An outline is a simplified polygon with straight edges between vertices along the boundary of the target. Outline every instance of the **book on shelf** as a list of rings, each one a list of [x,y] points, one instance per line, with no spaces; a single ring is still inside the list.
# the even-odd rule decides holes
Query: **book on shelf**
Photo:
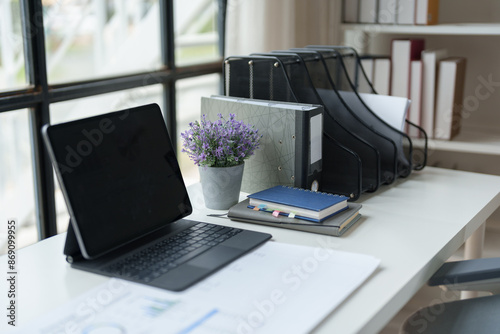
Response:
[[[378,13],[378,23],[383,24],[395,24],[396,22],[397,10],[396,6],[397,4],[396,0],[379,0]]]
[[[249,201],[249,205],[259,208],[267,209],[272,211],[290,213],[303,219],[307,218],[312,221],[319,222],[326,219],[347,208],[347,203],[348,197],[334,194],[312,191],[301,188],[278,185],[252,194],[248,195]]]
[[[346,23],[358,23],[359,11],[359,0],[344,0],[343,3],[343,21]]]
[[[343,0],[343,23],[393,24],[410,25],[414,24],[419,25],[433,25],[438,24],[439,14],[439,0],[347,0]]]
[[[363,70],[367,80],[364,80],[362,72],[361,74],[361,69],[358,69],[355,83],[357,88],[357,92],[367,93],[371,93],[372,90],[367,81],[373,82],[373,75],[374,57],[367,55],[363,55],[359,57],[360,64]]]
[[[373,87],[378,94],[386,95],[390,95],[390,89],[391,67],[391,61],[389,56],[385,56],[383,57],[375,58],[373,68]]]
[[[425,42],[424,39],[415,38],[417,39],[396,39],[392,40],[391,47],[391,94],[389,95],[404,97],[408,98],[410,91],[410,80],[411,60],[421,60],[421,53],[424,49]]]
[[[411,102],[407,119],[412,123],[420,126],[421,122],[421,113],[422,91],[422,60],[415,60],[411,62],[410,94],[410,98]],[[408,135],[413,137],[417,137],[421,134],[418,129],[414,127],[408,127]]]
[[[397,0],[397,19],[396,17],[397,24],[414,24],[415,20],[415,12],[416,0]]]
[[[349,203],[346,209],[319,223],[302,220],[296,218],[292,218],[282,215],[275,216],[270,213],[262,211],[256,211],[249,208],[249,199],[245,199],[229,209],[227,216],[232,220],[262,225],[295,230],[340,237],[353,226],[361,217],[360,209],[363,207],[358,203]]]
[[[438,24],[439,14],[439,0],[416,0],[415,13],[415,24],[420,25],[433,25]]]
[[[378,9],[378,0],[359,0],[359,20],[358,18],[359,23],[377,23]]]
[[[434,136],[437,139],[449,140],[459,133],[461,125],[461,115],[463,104],[463,95],[465,79],[466,59],[463,57],[451,57],[443,59],[439,63],[439,73],[437,87],[436,110]]]
[[[434,133],[435,105],[436,101],[436,86],[438,75],[438,65],[439,61],[445,58],[447,54],[447,49],[430,49],[428,50],[424,50],[421,55],[422,63],[422,95],[421,118],[421,122],[420,124],[427,134],[428,138],[434,138]]]
[[[390,61],[389,56],[383,55],[378,55],[366,54],[360,56],[360,62],[366,75],[366,79],[370,82],[374,90],[378,93],[384,95],[389,95],[390,75]],[[357,92],[366,93],[373,93],[372,89],[363,77],[359,69],[356,74],[356,84],[358,88]]]

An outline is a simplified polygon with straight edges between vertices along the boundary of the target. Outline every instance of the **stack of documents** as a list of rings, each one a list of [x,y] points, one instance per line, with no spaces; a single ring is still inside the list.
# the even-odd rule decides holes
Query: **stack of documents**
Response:
[[[233,220],[250,223],[270,226],[295,230],[335,236],[341,236],[362,217],[360,211],[362,205],[358,203],[349,203],[347,209],[319,223],[289,217],[282,215],[274,216],[270,213],[263,211],[256,211],[249,208],[249,200],[247,199],[230,208],[228,212],[228,217]]]
[[[247,199],[231,207],[228,213],[228,218],[238,221],[297,230],[334,236],[340,236],[359,220],[361,216],[360,212],[361,204],[347,202],[349,197],[327,193],[316,192],[294,187],[276,186],[248,195]]]
[[[269,242],[184,292],[177,293],[116,279],[111,279],[28,325],[23,324],[19,329],[24,333],[61,333],[69,331],[73,333],[223,333],[305,333],[311,331],[367,279],[379,265],[379,260],[371,256],[338,251],[330,248],[327,237],[317,242],[321,247],[316,248]]]

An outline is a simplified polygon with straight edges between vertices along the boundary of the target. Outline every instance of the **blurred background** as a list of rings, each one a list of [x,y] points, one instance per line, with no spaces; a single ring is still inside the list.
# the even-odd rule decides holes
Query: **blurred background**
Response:
[[[158,79],[158,84],[152,84],[158,69],[162,68],[161,6],[159,0],[43,0],[43,31],[45,35],[45,50],[47,79],[49,86],[143,73],[148,85],[140,85],[136,88],[81,98],[71,99],[50,104],[50,122],[54,124],[148,103],[158,103],[165,113],[164,87]],[[175,80],[176,126],[177,138],[190,121],[199,118],[200,96],[220,93],[220,73],[196,73],[197,65],[223,61],[219,46],[220,36],[217,28],[218,0],[173,0],[174,24],[175,67],[191,69],[189,77]],[[36,222],[34,172],[33,167],[32,136],[33,132],[28,109],[19,109],[0,113],[0,211],[2,222],[14,217],[17,221],[18,231],[17,248],[21,247],[38,241]],[[0,0],[0,93],[25,89],[30,84],[27,72],[27,57],[22,26],[23,8],[19,0]],[[57,182],[54,178],[58,234],[66,230],[69,217]],[[198,180],[197,170],[192,162],[187,160],[187,156],[179,154],[181,168],[187,184]],[[6,229],[0,232],[0,254],[5,253]]]

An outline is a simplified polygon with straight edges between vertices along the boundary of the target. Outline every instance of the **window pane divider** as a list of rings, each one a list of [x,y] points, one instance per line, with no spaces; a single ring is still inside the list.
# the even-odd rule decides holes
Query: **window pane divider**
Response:
[[[215,62],[177,68],[174,71],[165,69],[124,76],[120,76],[86,81],[52,85],[49,91],[49,101],[52,103],[109,93],[129,89],[158,84],[165,84],[176,80],[213,73],[222,72],[222,59]]]
[[[25,69],[28,85],[23,88],[0,91],[0,113],[24,109],[28,109],[29,113],[35,188],[35,208],[39,240],[55,235],[57,231],[53,169],[41,135],[41,129],[44,124],[50,124],[50,104],[125,90],[159,84],[163,85],[163,96],[165,120],[175,148],[176,136],[176,95],[175,84],[177,80],[222,72],[224,36],[224,18],[219,18],[218,26],[219,32],[219,50],[221,54],[219,59],[200,64],[177,66],[175,58],[174,11],[174,0],[159,0],[160,6],[161,51],[162,67],[156,70],[76,82],[48,84],[42,0],[20,0],[25,58]],[[220,15],[225,16],[227,0],[218,0]]]

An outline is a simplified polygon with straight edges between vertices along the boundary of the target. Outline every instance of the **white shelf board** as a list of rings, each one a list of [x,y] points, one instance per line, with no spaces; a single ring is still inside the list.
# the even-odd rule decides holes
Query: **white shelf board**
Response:
[[[443,24],[424,26],[426,25],[395,25],[373,24],[356,24],[344,23],[341,26],[344,31],[349,30],[370,33],[382,33],[405,34],[439,35],[481,35],[500,36],[500,23],[474,23],[452,24]]]
[[[457,152],[483,154],[496,155],[500,155],[500,131],[473,129],[462,129],[460,133],[450,141],[431,139],[428,140],[428,150],[454,151]],[[423,147],[424,143],[423,139],[411,139],[416,147]]]

